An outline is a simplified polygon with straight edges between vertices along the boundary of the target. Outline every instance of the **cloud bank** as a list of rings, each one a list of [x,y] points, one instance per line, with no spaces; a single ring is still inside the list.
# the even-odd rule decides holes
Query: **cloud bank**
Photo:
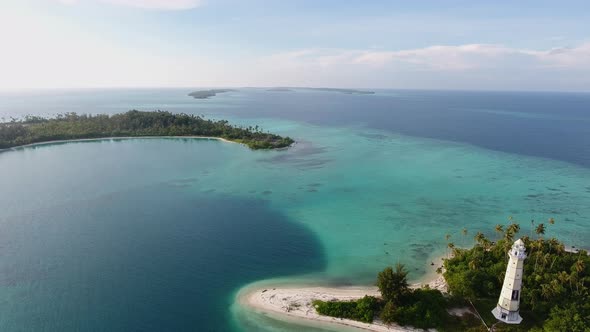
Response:
[[[469,89],[590,91],[590,41],[575,46],[546,49],[515,48],[497,44],[434,45],[421,48],[394,50],[368,49],[333,49],[311,48],[282,52],[262,51],[237,55],[229,48],[223,51],[194,49],[177,52],[171,50],[158,38],[150,39],[144,47],[134,47],[114,41],[100,34],[91,34],[57,18],[38,16],[19,16],[0,12],[0,40],[3,51],[0,63],[0,89],[35,88],[122,87],[241,86],[325,86],[350,88]],[[178,9],[200,4],[194,0],[165,1],[161,0],[87,0],[92,1],[109,1],[120,5],[153,8]]]
[[[261,85],[303,85],[376,88],[475,89],[498,90],[533,90],[590,91],[590,43],[583,43],[574,47],[564,47],[540,50],[513,48],[501,45],[483,44],[448,45],[437,45],[421,48],[391,51],[377,50],[308,49],[281,52],[259,58],[251,68],[256,70],[256,75],[251,75],[250,79]]]
[[[533,50],[510,48],[502,45],[482,44],[470,44],[454,46],[439,45],[416,49],[393,51],[353,50],[309,49],[274,54],[264,59],[278,65],[295,66],[313,66],[326,68],[338,66],[349,66],[386,67],[426,71],[466,71],[482,69],[524,67],[542,69],[556,68],[577,70],[584,69],[590,69],[590,43],[585,43],[575,47],[564,47],[545,50]]]

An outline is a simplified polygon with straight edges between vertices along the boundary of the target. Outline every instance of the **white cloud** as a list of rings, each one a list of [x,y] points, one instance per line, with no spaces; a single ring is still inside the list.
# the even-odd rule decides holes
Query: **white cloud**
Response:
[[[29,88],[43,88],[181,86],[313,86],[388,88],[535,90],[590,90],[590,42],[575,46],[541,50],[523,49],[488,44],[438,45],[421,48],[390,51],[379,49],[303,49],[256,56],[246,53],[239,56],[226,52],[187,49],[180,52],[175,48],[162,47],[163,40],[140,47],[123,44],[98,33],[90,33],[58,18],[33,12],[29,16],[0,11],[0,47],[2,51],[0,66],[0,89]],[[77,0],[82,1],[120,1],[124,0]]]
[[[310,49],[282,52],[259,58],[255,65],[249,66],[257,75],[251,75],[250,79],[266,85],[306,85],[352,87],[369,87],[451,89],[542,90],[588,90],[590,85],[590,42],[576,46],[539,50],[513,48],[501,45],[482,44],[448,45],[437,45],[423,48],[392,51],[370,50]]]
[[[388,66],[397,68],[430,71],[465,71],[492,68],[508,68],[517,66],[536,67],[541,70],[548,67],[559,67],[563,69],[590,69],[590,42],[570,48],[556,48],[543,51],[511,48],[500,45],[482,44],[470,44],[455,46],[439,45],[416,49],[392,51],[309,49],[275,54],[265,58],[265,61],[281,62],[285,65],[312,66],[325,67],[347,65],[361,65],[375,67],[383,67]]]

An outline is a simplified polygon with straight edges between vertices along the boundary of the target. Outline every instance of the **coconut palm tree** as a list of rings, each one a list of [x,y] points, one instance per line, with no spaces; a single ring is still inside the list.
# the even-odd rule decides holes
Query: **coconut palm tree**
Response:
[[[574,267],[575,265],[575,269],[578,274],[584,271],[585,267],[583,260],[579,259],[575,262]]]
[[[505,237],[505,238],[507,242],[506,247],[507,245],[507,250],[511,248],[510,247],[513,241],[514,235],[520,231],[520,227],[518,224],[514,223],[512,223],[506,228]]]
[[[520,225],[516,223],[513,223],[508,226],[508,229],[512,230],[512,233],[515,234],[519,232],[520,230]]]
[[[541,255],[541,272],[545,267],[545,266],[549,261],[551,254],[549,253],[545,253],[547,254]]]
[[[563,284],[568,284],[570,281],[570,276],[565,271],[561,271],[558,275],[557,277],[559,281]]]
[[[553,291],[550,284],[541,284],[541,295],[547,300],[552,297],[553,293]]]
[[[467,236],[468,232],[467,228],[463,228],[462,231],[461,231],[464,238]]]
[[[448,249],[448,243],[451,237],[451,234],[447,233],[445,236],[445,240],[447,241],[447,247]],[[447,257],[449,257],[449,251],[447,250]]]
[[[480,232],[477,232],[477,233],[474,238],[477,243],[481,245],[483,242],[483,241],[485,238],[484,234]]]
[[[500,234],[503,234],[504,230],[503,231],[503,226],[501,224],[497,224],[495,227],[495,231]]]
[[[450,242],[447,245],[447,246],[450,250],[450,253],[454,253],[455,246],[454,243]]]
[[[542,223],[539,223],[535,229],[535,233],[540,237],[545,234],[546,228],[544,224]]]

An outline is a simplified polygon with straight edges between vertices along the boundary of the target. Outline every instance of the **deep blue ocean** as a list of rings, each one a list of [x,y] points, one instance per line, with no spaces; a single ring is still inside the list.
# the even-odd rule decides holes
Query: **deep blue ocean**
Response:
[[[524,233],[529,220],[555,217],[558,223],[548,231],[577,246],[590,246],[590,94],[566,93],[420,91],[378,90],[374,96],[311,91],[272,92],[261,89],[244,89],[199,101],[186,96],[190,89],[112,90],[0,92],[0,118],[65,113],[118,113],[131,109],[185,112],[245,125],[260,125],[266,130],[294,137],[299,144],[285,151],[251,151],[243,146],[208,140],[176,139],[111,140],[48,145],[0,152],[0,331],[298,331],[302,328],[237,310],[234,296],[241,287],[256,281],[278,277],[336,284],[368,284],[380,267],[402,260],[411,268],[413,279],[427,275],[430,259],[444,251],[444,234],[466,228],[485,231],[511,214],[522,221]]]
[[[350,95],[337,93],[300,91],[294,92],[270,92],[263,89],[244,89],[240,92],[198,102],[186,99],[186,92],[191,89],[143,89],[139,90],[94,90],[12,93],[0,93],[0,119],[32,114],[42,114],[51,115],[68,112],[89,113],[116,113],[130,109],[151,110],[158,109],[225,117],[262,118],[275,118],[299,121],[322,126],[364,125],[373,128],[413,136],[461,142],[505,152],[543,157],[570,162],[590,167],[590,93],[526,92],[423,91],[403,90],[378,90],[376,95]]]

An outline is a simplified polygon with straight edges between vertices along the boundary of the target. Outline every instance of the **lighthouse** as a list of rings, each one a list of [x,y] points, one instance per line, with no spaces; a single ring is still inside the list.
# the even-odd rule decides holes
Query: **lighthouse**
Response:
[[[521,239],[517,239],[512,246],[508,254],[509,256],[509,260],[500,296],[496,308],[492,310],[493,315],[499,320],[508,324],[518,324],[522,321],[522,317],[519,314],[519,305],[521,292],[524,260],[526,257],[526,251],[524,243]]]

